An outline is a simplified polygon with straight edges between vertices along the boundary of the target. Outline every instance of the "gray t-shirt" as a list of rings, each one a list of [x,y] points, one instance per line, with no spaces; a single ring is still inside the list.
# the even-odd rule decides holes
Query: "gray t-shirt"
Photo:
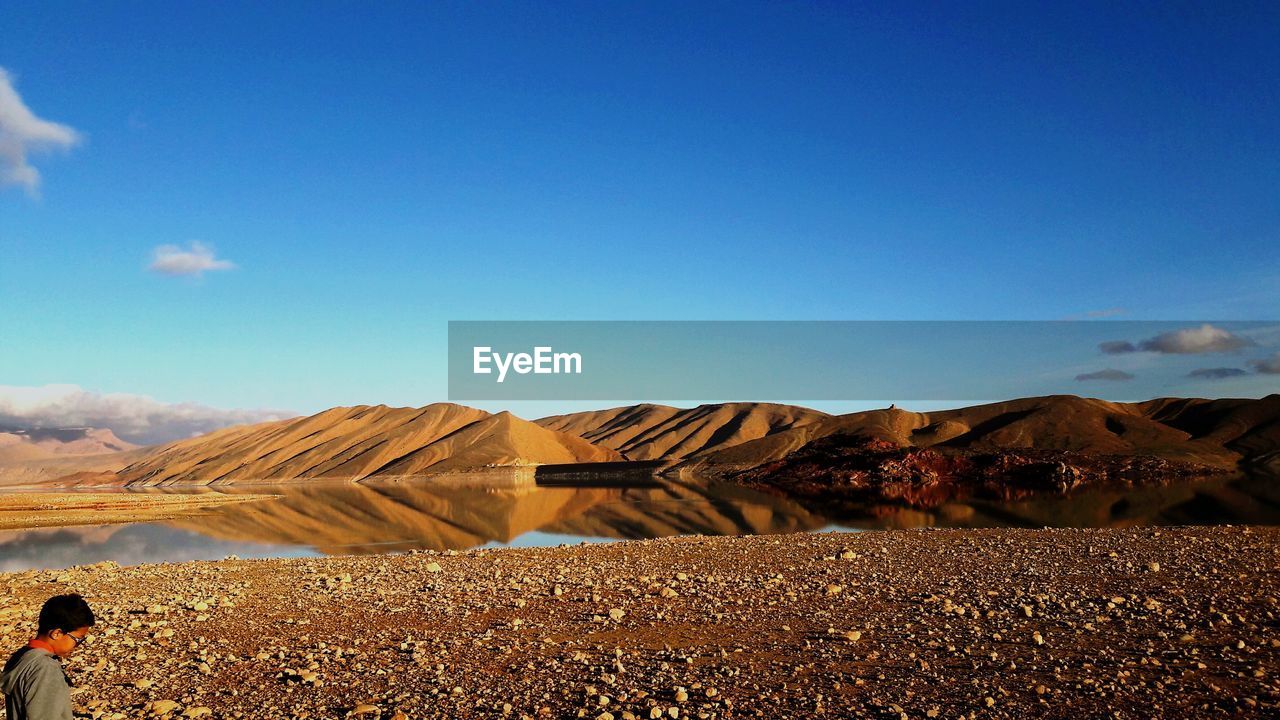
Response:
[[[69,720],[73,719],[69,683],[60,661],[52,652],[38,648],[24,648],[10,658],[0,679],[0,690],[4,692],[7,720]]]

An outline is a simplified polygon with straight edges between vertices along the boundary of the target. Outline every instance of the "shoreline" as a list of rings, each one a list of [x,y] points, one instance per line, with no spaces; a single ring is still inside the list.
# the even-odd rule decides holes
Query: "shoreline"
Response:
[[[84,593],[101,618],[93,639],[69,665],[79,707],[108,720],[154,715],[223,718],[637,718],[846,717],[1121,717],[1266,717],[1280,709],[1280,628],[1274,619],[1280,611],[1280,527],[1155,527],[1118,530],[897,530],[834,534],[672,538],[591,545],[272,560],[193,562],[120,568],[113,563],[0,575],[3,641],[12,649],[24,643],[41,601],[52,593]]]
[[[248,494],[236,495],[214,492],[171,494],[140,492],[97,492],[60,489],[46,491],[25,489],[0,492],[0,530],[16,530],[71,526],[123,524],[175,519],[195,515],[207,509],[235,503],[252,502],[276,497],[268,494]]]

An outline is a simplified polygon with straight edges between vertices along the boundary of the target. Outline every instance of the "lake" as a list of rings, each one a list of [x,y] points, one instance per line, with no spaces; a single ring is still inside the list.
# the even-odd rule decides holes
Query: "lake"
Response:
[[[269,493],[280,497],[258,502],[228,504],[178,519],[161,522],[0,531],[0,571],[58,568],[110,560],[123,565],[237,557],[257,558],[402,552],[415,549],[448,550],[506,546],[539,546],[698,534],[727,535],[925,527],[1103,527],[1202,524],[1280,524],[1280,484],[1275,477],[1241,476],[1170,487],[1088,492],[1068,498],[1048,498],[1010,503],[975,501],[948,503],[926,511],[885,505],[845,506],[838,512],[724,483],[659,477],[646,472],[596,473],[543,476],[526,469],[375,483],[304,482],[263,486],[223,486],[216,489],[228,493]],[[209,489],[154,488],[129,492],[205,492]]]

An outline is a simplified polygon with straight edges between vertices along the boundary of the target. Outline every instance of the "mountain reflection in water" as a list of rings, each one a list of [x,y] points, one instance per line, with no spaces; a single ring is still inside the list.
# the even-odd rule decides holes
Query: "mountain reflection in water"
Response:
[[[950,503],[925,511],[882,505],[806,507],[788,498],[759,493],[731,484],[669,479],[637,473],[582,475],[545,485],[528,469],[377,483],[301,483],[264,486],[222,486],[216,490],[229,493],[270,493],[281,497],[257,502],[229,504],[180,519],[157,523],[0,532],[0,571],[60,567],[111,560],[124,564],[220,558],[230,554],[246,557],[388,553],[418,549],[455,550],[498,545],[551,545],[597,539],[635,539],[697,534],[716,535],[770,534],[843,528],[856,529],[935,527],[1106,527],[1183,524],[1280,524],[1280,484],[1275,477],[1245,476],[1197,484],[1118,491],[1098,491],[1067,498],[1048,498],[1012,503],[980,502]],[[169,487],[145,490],[165,493],[210,491]]]

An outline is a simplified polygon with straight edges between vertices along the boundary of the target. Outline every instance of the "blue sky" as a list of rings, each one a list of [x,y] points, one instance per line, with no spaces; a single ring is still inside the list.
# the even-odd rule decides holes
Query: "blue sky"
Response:
[[[447,319],[1054,319],[1119,308],[1124,319],[1274,319],[1280,303],[1280,53],[1280,8],[1271,2],[1115,8],[1110,4],[886,6],[825,3],[43,3],[0,4],[0,62],[31,112],[79,132],[79,145],[28,158],[42,176],[37,196],[15,185],[0,188],[0,386],[60,384],[224,407],[268,407],[307,411],[352,403],[422,404],[444,398]],[[184,278],[148,272],[156,247],[202,242],[236,267]]]

